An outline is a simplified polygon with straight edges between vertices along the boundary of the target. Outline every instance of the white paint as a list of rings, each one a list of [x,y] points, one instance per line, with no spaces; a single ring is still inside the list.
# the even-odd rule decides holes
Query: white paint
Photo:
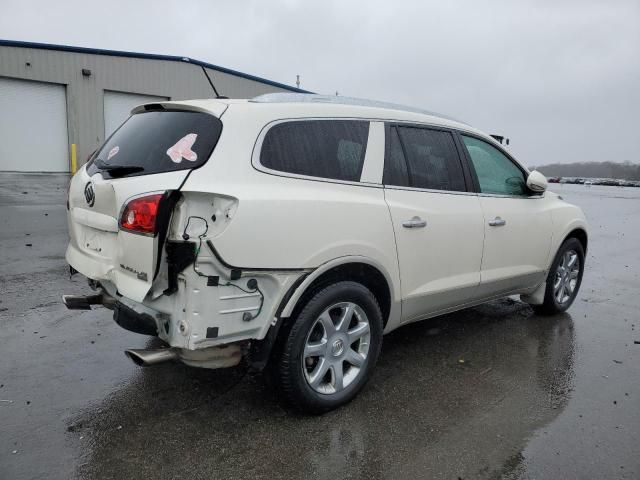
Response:
[[[475,297],[480,280],[480,268],[482,256],[484,231],[482,212],[477,195],[472,195],[397,189],[385,189],[385,196],[390,209],[397,247],[402,288],[403,308],[402,316],[403,322],[409,322],[433,312],[460,304]],[[424,228],[404,228],[403,223],[415,217],[427,222]]]
[[[0,171],[67,172],[70,166],[67,126],[66,93],[64,86],[55,84],[5,78],[0,78]]]
[[[382,183],[384,164],[385,134],[384,133],[384,122],[370,122],[370,125],[365,157],[360,180],[367,183],[380,184]]]
[[[153,237],[110,231],[121,209],[132,196],[178,188],[188,171],[106,180],[94,175],[96,204],[87,208],[82,192],[89,179],[83,168],[73,179],[69,198],[73,214],[70,220],[71,241],[66,256],[70,264],[85,275],[101,281],[124,296],[120,299],[135,310],[170,319],[168,330],[161,329],[160,336],[172,346],[194,350],[248,339],[264,338],[287,291],[302,274],[308,275],[286,306],[287,315],[315,276],[334,266],[351,262],[366,263],[379,269],[390,284],[392,305],[386,333],[404,323],[451,311],[507,294],[531,294],[544,279],[554,254],[571,228],[586,228],[583,212],[552,194],[519,198],[400,188],[381,188],[384,155],[384,120],[451,127],[476,133],[492,144],[494,140],[471,127],[435,116],[370,107],[301,103],[257,104],[239,100],[205,100],[164,104],[221,115],[224,127],[211,159],[191,174],[182,188],[183,198],[174,211],[167,238],[180,241],[189,217],[212,218],[195,266],[180,273],[179,290],[170,297],[162,294],[167,285],[165,255],[155,281],[153,276],[159,245]],[[363,174],[370,183],[332,181],[268,171],[259,164],[261,139],[269,126],[292,118],[360,118],[372,121]],[[228,286],[208,287],[206,276],[219,276],[221,283],[229,281],[230,270],[225,263],[242,269],[243,277],[235,282],[245,287],[249,278],[257,279],[265,299],[258,318],[243,322],[242,313],[259,311],[259,298]],[[424,228],[404,228],[403,223],[415,217],[427,221]],[[206,339],[207,325],[220,328],[217,338]],[[507,221],[504,226],[492,227],[488,222],[498,216]],[[210,240],[224,262],[220,261],[206,244]],[[92,219],[91,212],[113,217],[113,222],[97,215]],[[137,278],[136,272],[148,273],[146,279]]]
[[[523,197],[479,196],[485,220],[485,237],[481,276],[482,280],[481,296],[521,288],[526,288],[538,285],[545,278],[553,231],[551,210],[557,206],[550,199],[536,196]],[[489,222],[498,216],[506,222],[504,226],[491,226]]]

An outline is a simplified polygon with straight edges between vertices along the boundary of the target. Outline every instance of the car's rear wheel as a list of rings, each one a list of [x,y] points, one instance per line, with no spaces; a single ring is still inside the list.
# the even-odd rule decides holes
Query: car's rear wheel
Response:
[[[575,238],[568,238],[561,246],[557,253],[548,275],[546,283],[544,302],[542,305],[534,306],[536,312],[549,315],[564,312],[569,308],[575,299],[580,287],[584,269],[584,250],[580,241]]]
[[[342,281],[322,289],[312,296],[294,320],[285,340],[278,366],[278,375],[281,386],[290,404],[295,407],[311,413],[321,413],[337,407],[353,399],[367,381],[374,367],[381,348],[383,324],[380,308],[373,294],[361,284],[350,281]]]

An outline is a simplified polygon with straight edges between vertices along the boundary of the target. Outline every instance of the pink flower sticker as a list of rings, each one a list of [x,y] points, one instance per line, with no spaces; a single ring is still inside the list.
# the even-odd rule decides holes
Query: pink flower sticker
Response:
[[[182,138],[174,145],[168,149],[166,153],[174,163],[181,163],[183,158],[193,162],[197,160],[197,153],[191,150],[197,138],[197,134],[193,133],[189,133]]]
[[[118,154],[119,150],[119,146],[114,146],[109,152],[107,158],[107,160],[111,159],[113,157]]]

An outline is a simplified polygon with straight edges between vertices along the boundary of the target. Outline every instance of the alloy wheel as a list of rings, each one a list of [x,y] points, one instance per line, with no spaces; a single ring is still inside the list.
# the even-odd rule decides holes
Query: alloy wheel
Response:
[[[580,272],[580,259],[577,252],[573,250],[567,250],[563,255],[556,270],[553,287],[554,296],[558,304],[562,305],[570,301],[577,286]]]
[[[371,335],[369,321],[364,311],[357,304],[350,302],[342,302],[333,305],[323,311],[313,324],[306,339],[302,359],[302,368],[308,384],[315,391],[322,394],[333,394],[342,391],[355,381],[364,369],[367,360]]]

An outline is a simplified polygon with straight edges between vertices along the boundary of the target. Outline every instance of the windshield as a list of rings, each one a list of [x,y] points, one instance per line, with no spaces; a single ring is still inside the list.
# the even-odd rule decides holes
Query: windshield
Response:
[[[198,112],[163,110],[134,114],[113,134],[93,156],[87,171],[90,176],[100,171],[105,178],[118,178],[197,168],[208,160],[220,136],[222,124],[219,119],[209,114]]]

